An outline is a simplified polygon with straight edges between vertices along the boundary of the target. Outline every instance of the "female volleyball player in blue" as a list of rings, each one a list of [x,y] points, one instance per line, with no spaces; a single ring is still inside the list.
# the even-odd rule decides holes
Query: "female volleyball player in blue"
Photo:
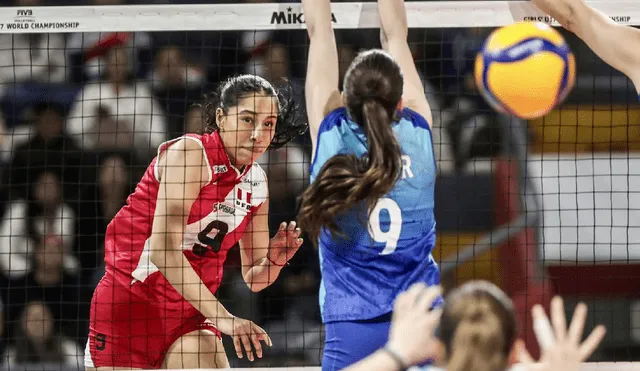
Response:
[[[302,195],[298,223],[318,245],[322,276],[319,298],[326,335],[322,367],[324,371],[341,369],[371,354],[387,342],[393,304],[397,295],[418,281],[433,286],[440,282],[438,267],[431,254],[435,243],[434,190],[436,170],[430,124],[431,112],[407,42],[407,24],[404,0],[378,0],[383,50],[370,50],[359,54],[350,66],[343,80],[343,92],[339,92],[338,61],[329,0],[302,0],[310,42],[305,94],[314,154],[311,167],[311,185]],[[401,353],[403,349],[390,349],[395,353]]]

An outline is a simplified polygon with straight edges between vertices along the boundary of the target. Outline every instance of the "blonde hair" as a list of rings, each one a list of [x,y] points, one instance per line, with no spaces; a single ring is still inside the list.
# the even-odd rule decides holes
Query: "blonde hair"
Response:
[[[502,371],[507,369],[509,353],[516,339],[516,322],[515,313],[512,302],[501,290],[491,283],[481,281],[477,281],[464,285],[453,292],[445,301],[439,332],[439,338],[444,343],[446,352],[446,370],[451,371]]]

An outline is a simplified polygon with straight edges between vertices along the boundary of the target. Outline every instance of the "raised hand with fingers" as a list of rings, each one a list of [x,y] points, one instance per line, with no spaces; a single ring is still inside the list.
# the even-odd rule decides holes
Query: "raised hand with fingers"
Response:
[[[441,315],[441,309],[429,310],[441,295],[441,288],[437,286],[428,287],[422,283],[416,283],[406,291],[398,295],[394,307],[389,337],[386,349],[398,355],[403,362],[408,366],[420,363],[432,357],[436,341],[434,334]]]
[[[571,371],[578,371],[581,367],[582,362],[586,361],[600,344],[606,333],[605,326],[598,325],[583,342],[582,338],[587,314],[587,306],[583,303],[578,304],[568,329],[566,323],[564,305],[561,297],[556,297],[552,300],[550,312],[551,322],[541,305],[535,305],[532,309],[534,328],[541,350],[541,360],[535,365],[532,357],[523,349],[521,353],[521,362],[532,364],[528,369],[539,371],[550,371],[554,370]]]
[[[281,223],[278,231],[273,238],[270,239],[269,251],[266,258],[272,263],[279,266],[285,266],[288,262],[295,254],[301,246],[303,242],[303,238],[300,238],[301,232],[300,228],[296,228],[296,222],[292,221],[287,224],[286,222]]]
[[[272,346],[272,342],[265,330],[251,321],[236,317],[217,319],[216,326],[221,332],[232,337],[235,350],[237,357],[243,359],[243,349],[249,361],[254,361],[254,350],[257,357],[262,359],[262,346],[261,342],[263,342],[268,346]]]

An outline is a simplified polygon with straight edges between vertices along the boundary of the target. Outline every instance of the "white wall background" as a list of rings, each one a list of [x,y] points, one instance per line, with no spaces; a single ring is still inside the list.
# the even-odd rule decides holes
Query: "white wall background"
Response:
[[[541,199],[544,212],[542,251],[540,257],[548,264],[555,264],[559,262],[608,263],[640,263],[640,154],[592,154],[578,155],[574,154],[531,157],[529,161],[529,170],[536,188],[533,192]]]

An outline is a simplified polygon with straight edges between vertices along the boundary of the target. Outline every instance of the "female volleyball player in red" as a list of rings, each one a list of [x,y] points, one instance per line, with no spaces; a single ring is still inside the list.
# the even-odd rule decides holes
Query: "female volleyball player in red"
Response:
[[[303,243],[295,223],[283,223],[275,237],[270,238],[268,228],[268,192],[266,175],[255,162],[267,148],[281,146],[306,130],[306,126],[293,119],[295,111],[291,101],[284,102],[267,80],[251,75],[243,75],[221,83],[215,98],[204,104],[208,126],[205,134],[183,136],[161,145],[156,158],[152,161],[134,192],[108,226],[105,241],[106,274],[95,290],[91,305],[89,337],[85,354],[85,366],[90,369],[222,368],[229,366],[221,340],[221,333],[233,336],[236,355],[243,358],[243,348],[249,360],[253,360],[252,346],[258,357],[262,357],[261,340],[270,346],[271,341],[264,330],[250,321],[232,316],[218,301],[214,295],[220,284],[227,252],[236,242],[240,244],[243,277],[252,291],[258,291],[273,283],[282,268]]]
[[[604,14],[589,6],[582,0],[532,0],[533,4],[554,18],[564,27],[575,34],[581,39],[604,61],[630,78],[640,95],[640,30],[631,27],[618,24]]]

